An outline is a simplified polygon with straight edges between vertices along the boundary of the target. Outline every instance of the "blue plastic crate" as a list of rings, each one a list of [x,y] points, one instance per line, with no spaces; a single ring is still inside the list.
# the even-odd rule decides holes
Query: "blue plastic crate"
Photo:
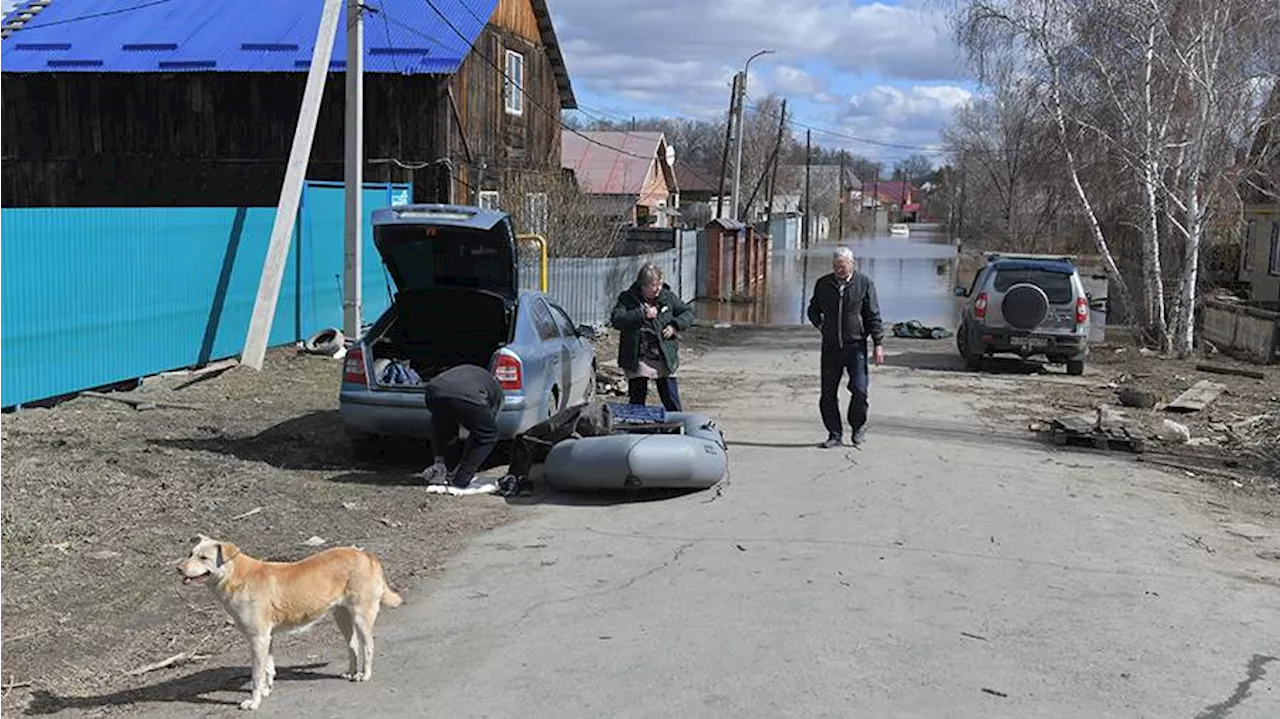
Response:
[[[662,423],[666,421],[666,409],[661,406],[654,406],[630,404],[610,403],[610,407],[615,423],[628,424],[649,424]]]

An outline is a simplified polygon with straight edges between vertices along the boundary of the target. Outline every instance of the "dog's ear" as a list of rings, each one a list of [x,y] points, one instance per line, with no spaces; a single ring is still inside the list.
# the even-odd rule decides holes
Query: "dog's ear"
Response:
[[[228,561],[230,561],[240,554],[240,550],[233,544],[223,542],[217,544],[217,551],[216,566],[220,567]]]

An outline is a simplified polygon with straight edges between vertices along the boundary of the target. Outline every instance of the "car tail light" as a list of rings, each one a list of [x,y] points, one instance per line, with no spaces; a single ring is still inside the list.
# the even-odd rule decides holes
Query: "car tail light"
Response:
[[[362,347],[356,346],[350,349],[346,355],[344,361],[343,381],[368,385],[368,379]]]
[[[522,363],[517,356],[507,351],[503,351],[496,355],[493,372],[504,390],[518,390],[522,388]]]
[[[1084,324],[1088,318],[1089,307],[1087,299],[1083,297],[1079,297],[1076,301],[1075,310],[1075,321],[1077,325]]]
[[[974,313],[976,318],[981,319],[985,317],[988,303],[988,294],[982,291],[977,297],[974,304]]]

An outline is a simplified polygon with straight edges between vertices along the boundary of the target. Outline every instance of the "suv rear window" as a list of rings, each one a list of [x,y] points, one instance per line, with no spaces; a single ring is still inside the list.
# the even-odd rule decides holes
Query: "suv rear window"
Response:
[[[1071,280],[1071,275],[1044,270],[1030,269],[1004,269],[998,271],[993,282],[993,286],[996,291],[1002,293],[1018,284],[1029,283],[1039,287],[1045,292],[1048,300],[1051,304],[1068,304],[1073,300],[1074,296]]]

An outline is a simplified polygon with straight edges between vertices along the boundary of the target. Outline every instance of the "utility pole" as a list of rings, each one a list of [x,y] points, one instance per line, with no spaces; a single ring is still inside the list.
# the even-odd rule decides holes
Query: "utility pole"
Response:
[[[840,156],[838,186],[839,190],[838,203],[838,240],[843,242],[844,236],[843,230],[844,226],[845,205],[847,198],[844,182],[845,176],[845,151],[841,149]]]
[[[809,248],[811,237],[811,219],[810,192],[811,170],[811,157],[812,153],[811,144],[811,130],[806,130],[805,180],[804,191],[804,225],[802,229],[802,243],[805,249]]]
[[[734,118],[737,100],[739,76],[735,74],[732,83],[731,95],[727,119],[724,148],[723,148],[716,207],[716,218],[722,217],[723,205],[723,199],[726,177],[728,156],[734,123]]]
[[[759,56],[775,52],[769,49],[764,49],[753,54],[747,59],[740,74],[741,78],[737,91],[737,117],[738,121],[737,136],[737,144],[733,187],[732,194],[732,209],[734,219],[740,219],[739,211],[741,163],[743,140],[743,108],[745,101],[747,82],[750,63]]]
[[[343,333],[349,338],[358,339],[362,323],[362,268],[363,222],[362,195],[364,154],[363,149],[363,8],[360,0],[346,0],[347,18],[346,34],[345,159],[344,184],[345,188]]]
[[[772,215],[774,195],[776,194],[776,180],[779,156],[786,120],[787,100],[783,99],[781,109],[778,132],[774,150],[773,158],[770,169],[770,177],[768,185],[768,195],[766,199],[766,221],[770,234],[772,229]]]
[[[743,137],[743,109],[746,81],[747,79],[745,73],[739,73],[740,79],[737,86],[734,108],[734,112],[736,119],[735,126],[736,144],[733,181],[731,195],[731,213],[734,220],[740,219],[740,184]]]
[[[296,220],[303,182],[311,152],[325,81],[328,71],[343,0],[325,0],[320,20],[294,136],[274,220],[269,243],[240,362],[261,371],[285,268],[290,240]]]

